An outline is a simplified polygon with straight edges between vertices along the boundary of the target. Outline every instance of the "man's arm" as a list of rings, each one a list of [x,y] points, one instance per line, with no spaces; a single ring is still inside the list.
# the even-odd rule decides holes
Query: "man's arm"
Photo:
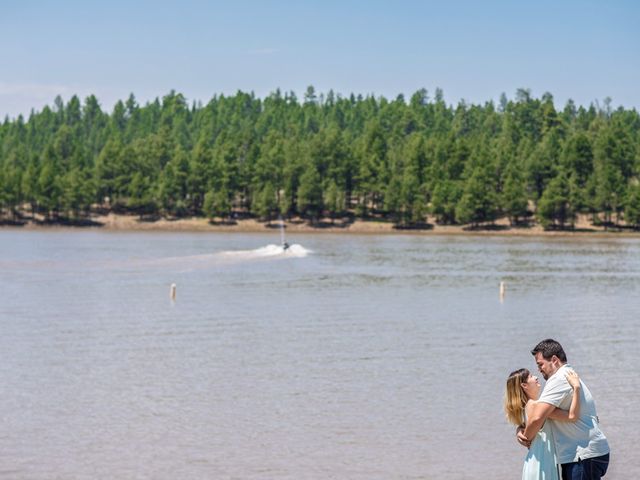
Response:
[[[523,439],[531,442],[551,413],[555,410],[556,406],[543,402],[536,402],[533,406],[532,413],[527,418],[527,424],[523,432],[519,433],[518,436],[522,435]]]
[[[523,446],[527,448],[530,448],[531,444],[531,442],[526,439],[523,435],[524,429],[524,427],[520,426],[516,428],[516,438],[518,443]]]

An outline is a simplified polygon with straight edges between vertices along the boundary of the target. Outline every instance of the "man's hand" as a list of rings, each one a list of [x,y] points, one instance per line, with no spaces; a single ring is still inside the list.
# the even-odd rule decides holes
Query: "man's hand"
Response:
[[[516,437],[519,444],[527,448],[530,448],[531,442],[524,436],[523,431],[524,433],[524,428],[520,427],[519,426],[516,432]]]

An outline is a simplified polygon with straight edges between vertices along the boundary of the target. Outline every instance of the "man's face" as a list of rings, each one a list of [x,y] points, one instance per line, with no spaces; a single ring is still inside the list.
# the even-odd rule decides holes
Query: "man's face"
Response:
[[[535,354],[535,360],[539,370],[545,380],[546,380],[558,370],[557,366],[555,361],[554,363],[555,356],[551,357],[551,359],[547,360],[543,358],[542,353],[539,352]]]

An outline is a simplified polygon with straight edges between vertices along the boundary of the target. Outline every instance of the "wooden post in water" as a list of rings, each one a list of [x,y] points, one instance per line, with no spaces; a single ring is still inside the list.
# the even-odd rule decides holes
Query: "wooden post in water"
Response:
[[[172,283],[170,289],[170,296],[171,300],[175,301],[176,299],[176,293],[177,287],[175,283]]]
[[[500,300],[501,302],[504,301],[506,287],[504,281],[501,281],[500,283],[499,292]]]

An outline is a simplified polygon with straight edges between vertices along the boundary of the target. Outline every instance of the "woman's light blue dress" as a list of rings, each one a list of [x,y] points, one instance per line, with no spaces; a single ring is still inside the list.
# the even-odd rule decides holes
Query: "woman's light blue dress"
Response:
[[[560,480],[558,469],[555,445],[550,425],[546,422],[537,434],[532,443],[524,462],[522,476],[522,480]]]

